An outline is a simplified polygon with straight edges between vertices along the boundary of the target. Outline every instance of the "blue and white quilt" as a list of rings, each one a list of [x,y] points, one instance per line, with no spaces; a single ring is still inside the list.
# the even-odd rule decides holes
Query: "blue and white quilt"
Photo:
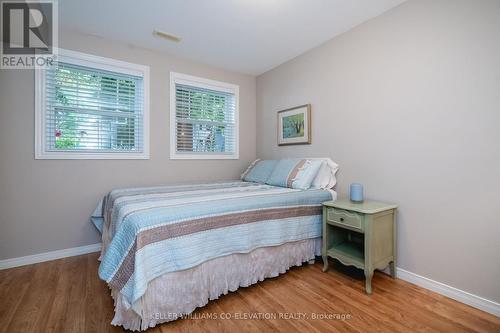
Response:
[[[320,189],[300,190],[240,181],[217,183],[180,185],[112,190],[103,200],[100,213],[93,217],[94,221],[102,220],[103,243],[104,247],[98,275],[115,290],[119,290],[132,306],[145,293],[148,282],[166,273],[188,269],[214,258],[236,253],[247,253],[259,247],[275,246],[294,241],[321,237],[322,202],[332,199],[336,192]]]

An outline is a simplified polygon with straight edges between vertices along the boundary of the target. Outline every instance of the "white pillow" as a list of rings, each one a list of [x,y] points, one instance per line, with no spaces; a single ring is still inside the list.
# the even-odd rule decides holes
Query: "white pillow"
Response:
[[[311,188],[322,189],[329,189],[333,188],[336,184],[337,180],[336,179],[336,173],[339,167],[337,163],[333,162],[330,158],[308,158],[311,160],[323,160],[322,166],[320,168],[317,175],[313,181],[312,180]]]

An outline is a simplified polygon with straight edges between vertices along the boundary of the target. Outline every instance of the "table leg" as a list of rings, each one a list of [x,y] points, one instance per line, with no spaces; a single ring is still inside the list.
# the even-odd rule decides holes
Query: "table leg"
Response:
[[[392,278],[396,278],[396,266],[395,261],[392,261],[390,264],[390,273]]]
[[[365,289],[367,294],[372,294],[372,289],[371,282],[373,275],[373,271],[367,270],[365,270],[365,276],[366,280],[365,285]]]

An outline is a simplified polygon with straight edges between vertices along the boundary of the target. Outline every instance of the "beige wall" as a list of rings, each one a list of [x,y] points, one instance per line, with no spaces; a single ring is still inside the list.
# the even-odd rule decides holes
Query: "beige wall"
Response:
[[[330,156],[340,164],[338,190],[341,196],[346,197],[349,183],[357,181],[365,185],[367,197],[400,204],[398,238],[399,267],[494,301],[500,301],[500,6],[499,0],[452,0],[448,1],[421,0],[408,2],[262,75],[257,78],[257,156],[263,158],[294,156]],[[305,103],[312,103],[312,145],[279,147],[276,143],[276,111]]]
[[[93,244],[99,242],[98,234],[87,220],[100,198],[111,188],[185,181],[227,179],[235,179],[256,155],[255,77],[233,73],[146,50],[93,37],[61,30],[60,45],[65,48],[150,66],[151,112],[151,130],[150,134],[151,160],[34,160],[34,72],[27,70],[0,70],[0,259],[11,258],[54,250]],[[240,85],[240,160],[169,160],[169,74],[170,70],[232,83]]]

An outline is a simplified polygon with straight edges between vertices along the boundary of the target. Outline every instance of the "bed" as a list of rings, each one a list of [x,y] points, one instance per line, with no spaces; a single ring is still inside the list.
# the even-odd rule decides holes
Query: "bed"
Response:
[[[283,273],[289,268],[314,259],[321,251],[321,203],[336,198],[331,175],[336,173],[332,160],[321,159],[321,168],[313,171],[308,190],[298,182],[312,160],[298,160],[282,162],[272,162],[272,167],[262,167],[265,163],[255,161],[247,170],[240,181],[188,184],[122,189],[113,190],[105,196],[92,216],[92,221],[101,232],[103,245],[100,259],[99,276],[108,283],[115,302],[115,315],[111,324],[134,330],[144,330],[160,323],[177,319],[190,313],[221,295]],[[274,178],[277,182],[270,184],[264,182],[279,165],[285,166],[282,175]],[[329,180],[322,186],[314,183],[322,173],[318,170],[325,170],[324,175],[329,175]],[[252,175],[258,177],[265,175],[261,181],[250,181]]]

